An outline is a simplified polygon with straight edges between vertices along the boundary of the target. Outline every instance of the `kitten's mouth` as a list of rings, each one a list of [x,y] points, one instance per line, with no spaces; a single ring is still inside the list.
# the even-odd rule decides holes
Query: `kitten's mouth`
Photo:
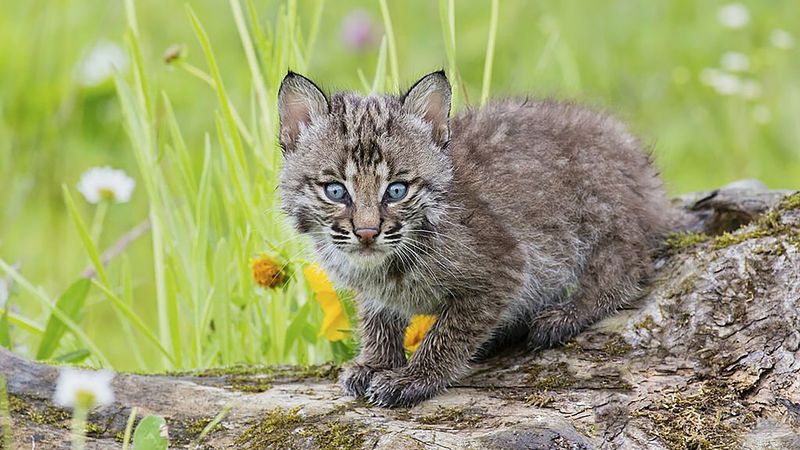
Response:
[[[389,253],[387,249],[380,246],[372,245],[366,246],[360,245],[354,248],[348,249],[347,253],[349,258],[358,265],[375,265],[381,262]]]

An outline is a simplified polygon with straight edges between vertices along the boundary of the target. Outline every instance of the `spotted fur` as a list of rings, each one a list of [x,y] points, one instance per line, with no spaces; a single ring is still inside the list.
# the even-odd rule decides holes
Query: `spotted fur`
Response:
[[[341,377],[345,391],[383,406],[413,405],[440,392],[465,373],[472,359],[486,356],[521,341],[534,348],[560,344],[635,296],[651,270],[650,252],[673,218],[657,174],[641,144],[621,123],[607,115],[573,104],[550,101],[516,100],[500,101],[450,117],[450,86],[443,71],[422,77],[405,95],[361,95],[338,91],[330,99],[310,80],[289,72],[280,90],[281,141],[285,162],[280,185],[284,209],[298,230],[312,236],[320,262],[340,286],[356,290],[360,316],[361,353]],[[439,318],[408,362],[402,344],[404,330],[412,314],[436,314]],[[325,197],[324,186],[333,181],[346,185],[349,201],[339,204]],[[408,195],[399,202],[385,201],[386,187],[397,180],[408,183]],[[353,232],[364,225],[380,230],[375,242],[366,248]]]

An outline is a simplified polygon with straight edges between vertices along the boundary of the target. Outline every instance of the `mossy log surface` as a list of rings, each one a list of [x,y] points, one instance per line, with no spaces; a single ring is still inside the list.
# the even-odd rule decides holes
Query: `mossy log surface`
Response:
[[[677,200],[696,217],[696,234],[672,237],[656,262],[658,274],[642,297],[627,308],[590,328],[562,347],[530,354],[507,355],[477,366],[469,376],[444,394],[411,409],[384,410],[344,396],[336,384],[336,366],[223,369],[170,376],[117,375],[114,382],[115,404],[90,416],[88,449],[120,449],[119,437],[132,407],[167,418],[172,448],[459,449],[463,448],[588,449],[800,449],[800,194],[767,190],[757,182],[738,182],[714,192],[689,195]],[[68,414],[50,404],[58,369],[26,360],[0,349],[0,373],[8,379],[15,441],[19,448],[68,448]],[[232,410],[202,442],[195,442],[202,428],[227,405]]]

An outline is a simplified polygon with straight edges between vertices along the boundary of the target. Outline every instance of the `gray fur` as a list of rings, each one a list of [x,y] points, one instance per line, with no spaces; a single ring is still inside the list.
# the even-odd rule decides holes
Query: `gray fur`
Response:
[[[447,121],[451,87],[442,71],[425,76],[404,96],[337,93],[323,107],[318,100],[327,98],[308,79],[289,73],[280,92],[281,142],[286,154],[280,186],[285,210],[298,230],[312,236],[320,262],[338,285],[356,290],[361,320],[361,352],[340,380],[346,392],[387,407],[413,405],[438,393],[464,374],[473,358],[488,355],[524,339],[532,349],[559,344],[636,296],[651,270],[651,250],[674,218],[656,171],[637,139],[617,119],[574,104],[551,101],[506,100],[462,112]],[[438,314],[438,320],[408,362],[402,344],[403,332],[412,314]],[[293,115],[286,109],[286,93],[306,92],[310,99],[292,99],[295,105],[313,105],[313,112],[300,111],[300,124],[285,121]],[[410,183],[407,198],[394,204],[382,201],[388,183],[400,180]],[[352,200],[346,204],[331,202],[324,194],[324,184],[333,181],[344,183]],[[354,227],[377,223],[381,233],[367,250],[355,237]]]

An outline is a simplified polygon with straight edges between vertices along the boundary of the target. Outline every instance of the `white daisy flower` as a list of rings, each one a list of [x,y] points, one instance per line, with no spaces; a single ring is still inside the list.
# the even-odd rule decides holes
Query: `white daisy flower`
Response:
[[[725,70],[732,72],[743,72],[749,70],[749,58],[745,54],[737,52],[725,52],[721,58],[721,67]]]
[[[117,71],[121,72],[126,70],[129,63],[127,54],[122,47],[108,40],[100,40],[88,51],[84,55],[79,64],[78,71],[78,81],[84,86],[90,87],[98,85],[110,78]]]
[[[708,68],[701,71],[700,78],[703,83],[711,87],[721,95],[725,95],[727,96],[736,94],[740,92],[742,83],[738,76],[713,68]]]
[[[97,204],[102,200],[111,200],[117,203],[125,203],[129,201],[133,190],[135,186],[135,180],[127,175],[123,170],[115,170],[109,166],[92,168],[83,173],[77,186],[78,190],[83,194],[87,201],[93,204]]]
[[[721,7],[718,11],[718,21],[724,26],[733,29],[738,29],[743,27],[749,23],[750,19],[750,15],[748,10],[742,3],[733,3]]]
[[[770,37],[770,42],[774,47],[782,49],[791,49],[794,45],[794,39],[792,35],[787,31],[782,29],[776,29],[771,32]]]
[[[712,87],[721,95],[733,95],[739,93],[741,89],[741,80],[737,77],[733,75],[727,74],[723,74],[716,78]]]
[[[98,371],[86,371],[67,367],[61,369],[55,391],[53,400],[58,406],[74,408],[79,406],[92,408],[96,406],[103,407],[111,405],[114,400],[114,394],[111,385],[114,376],[112,372],[106,370]]]

